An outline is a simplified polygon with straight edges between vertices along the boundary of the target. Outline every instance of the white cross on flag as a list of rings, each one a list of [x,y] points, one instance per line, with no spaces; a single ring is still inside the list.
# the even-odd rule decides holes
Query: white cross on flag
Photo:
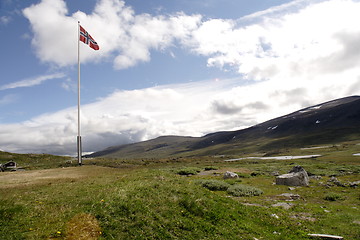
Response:
[[[79,40],[90,46],[91,48],[95,50],[99,50],[99,45],[97,43],[91,36],[83,27],[79,25],[80,29],[80,35]]]

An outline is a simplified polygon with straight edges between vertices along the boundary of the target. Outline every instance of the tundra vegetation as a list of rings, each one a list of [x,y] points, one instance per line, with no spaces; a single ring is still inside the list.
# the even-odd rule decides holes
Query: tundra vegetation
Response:
[[[348,239],[360,239],[360,188],[350,184],[360,180],[360,157],[352,154],[360,152],[359,142],[345,142],[335,147],[299,149],[284,149],[277,151],[277,155],[299,155],[320,154],[318,158],[287,160],[274,160],[248,159],[230,162],[224,160],[256,155],[191,157],[140,159],[84,159],[84,166],[78,167],[73,159],[49,155],[19,154],[0,152],[0,162],[15,161],[24,171],[0,173],[0,239],[206,239],[308,239],[311,233],[338,235]],[[309,187],[294,187],[275,185],[275,175],[287,173],[294,165],[301,165],[311,177]],[[227,171],[236,172],[240,177],[236,179],[223,179],[223,174]],[[262,156],[270,153],[256,153]],[[299,196],[291,199],[292,195]]]

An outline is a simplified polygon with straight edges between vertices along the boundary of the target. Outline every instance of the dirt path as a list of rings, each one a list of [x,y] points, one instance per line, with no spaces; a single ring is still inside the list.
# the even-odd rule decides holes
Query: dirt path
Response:
[[[35,170],[12,172],[4,172],[0,173],[0,188],[9,188],[26,185],[43,183],[48,182],[54,182],[54,180],[60,180],[64,179],[73,180],[85,177],[91,175],[91,173],[95,172],[101,169],[103,167],[91,166],[83,166],[81,167],[74,167],[62,168],[39,170]]]

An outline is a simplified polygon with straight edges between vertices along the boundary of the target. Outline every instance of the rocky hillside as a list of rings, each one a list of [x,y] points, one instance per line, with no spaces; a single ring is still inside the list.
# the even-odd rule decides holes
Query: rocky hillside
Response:
[[[265,152],[288,148],[301,147],[324,144],[334,144],[340,142],[351,140],[360,139],[360,96],[353,96],[342,98],[305,108],[295,112],[265,122],[242,130],[213,133],[200,137],[165,136],[143,142],[119,146],[114,146],[92,154],[87,157],[137,158],[156,158],[165,157],[233,154],[242,154],[250,152]]]

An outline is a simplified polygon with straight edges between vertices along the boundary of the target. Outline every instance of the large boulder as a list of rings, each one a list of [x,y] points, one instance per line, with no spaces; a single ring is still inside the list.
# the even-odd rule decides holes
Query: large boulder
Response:
[[[277,185],[296,186],[309,186],[309,177],[306,171],[300,166],[294,166],[292,170],[287,174],[284,174],[276,177],[276,183]]]
[[[228,171],[226,171],[223,176],[224,179],[226,179],[239,178],[238,174]]]

